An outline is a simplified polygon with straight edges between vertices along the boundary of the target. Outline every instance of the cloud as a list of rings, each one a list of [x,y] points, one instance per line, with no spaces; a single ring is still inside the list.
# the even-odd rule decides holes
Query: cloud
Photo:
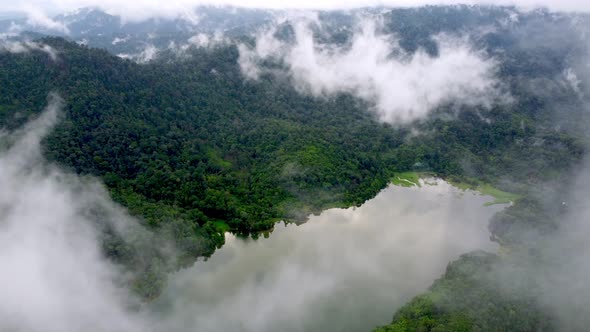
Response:
[[[437,0],[350,0],[346,1],[328,0],[304,0],[287,2],[279,0],[131,0],[127,1],[111,0],[26,0],[22,1],[7,1],[0,3],[0,12],[28,12],[24,7],[40,9],[45,13],[55,14],[61,11],[77,9],[81,7],[94,6],[107,11],[112,14],[121,15],[125,21],[137,21],[155,17],[164,18],[184,17],[195,22],[199,20],[198,15],[194,11],[194,7],[200,5],[215,5],[220,6],[227,5],[251,8],[288,9],[349,9],[372,6],[413,7],[427,5],[469,4],[474,5],[512,5],[527,9],[545,7],[557,11],[579,11],[590,12],[590,3],[586,1],[574,0]],[[45,18],[41,17],[41,21],[48,22]],[[35,18],[38,14],[32,13]]]
[[[141,64],[144,64],[156,59],[159,51],[157,47],[152,44],[145,44],[144,49],[140,52],[135,54],[123,53],[117,54],[118,57],[125,59],[129,59]]]
[[[2,185],[0,192],[0,264],[3,268],[0,278],[0,331],[47,331],[51,332],[88,330],[97,331],[142,331],[146,330],[137,316],[129,310],[134,302],[124,287],[118,287],[116,280],[124,278],[119,270],[103,258],[96,229],[96,209],[101,209],[110,223],[122,225],[130,219],[108,197],[104,189],[96,181],[79,178],[75,175],[66,173],[47,163],[42,159],[40,142],[49,132],[59,117],[63,102],[57,95],[52,95],[45,111],[37,118],[20,131],[2,136],[3,147],[10,146],[0,153],[0,181]]]
[[[537,295],[543,305],[550,309],[555,316],[559,331],[586,331],[590,323],[590,288],[585,281],[590,278],[590,206],[588,202],[590,183],[590,157],[585,153],[585,158],[580,164],[573,168],[567,182],[558,194],[541,196],[545,199],[545,207],[559,205],[558,211],[552,211],[555,215],[556,230],[548,236],[539,236],[531,246],[536,250],[534,257],[524,257],[528,260],[522,264],[528,274],[539,286],[540,290]],[[554,105],[557,121],[575,121],[578,125],[571,130],[576,137],[586,140],[590,137],[588,111],[590,107],[588,96],[588,88],[590,80],[590,50],[586,47],[582,52],[569,59],[575,68],[568,67],[556,81],[564,84],[576,92],[580,100],[580,104],[576,104],[575,109],[569,109],[566,101]],[[582,31],[582,43],[590,46],[590,36],[585,33],[588,26],[586,25]],[[565,108],[567,112],[557,113]],[[575,36],[569,39],[577,40]],[[582,113],[582,117],[575,113]]]
[[[580,80],[575,72],[572,68],[567,68],[563,73],[564,81],[566,85],[570,87],[577,93],[581,95],[582,93],[581,89],[581,85],[582,81]]]
[[[224,36],[224,35],[221,31],[217,31],[211,34],[203,33],[199,33],[187,39],[186,43],[177,43],[171,40],[168,45],[167,50],[171,51],[176,57],[181,58],[190,57],[189,49],[194,48],[203,48],[207,49],[214,48],[225,45],[229,45],[230,40]]]
[[[193,45],[197,47],[206,48],[213,47],[224,44],[228,43],[228,40],[226,39],[221,31],[216,31],[210,35],[203,33],[199,33],[189,38],[187,41],[189,45]]]
[[[588,189],[590,185],[590,161],[586,161],[585,167],[580,171],[574,181],[574,185],[566,202],[569,212],[561,222],[557,234],[542,242],[541,254],[545,259],[545,263],[535,276],[540,279],[543,290],[541,295],[545,305],[553,309],[556,313],[562,331],[585,331],[590,323],[590,289],[585,281],[590,277],[590,244],[588,240],[590,233],[590,207],[587,202]]]
[[[14,41],[8,40],[4,38],[0,38],[0,53],[4,52],[13,53],[27,53],[33,51],[38,51],[42,52],[46,54],[54,61],[58,60],[57,51],[50,46],[42,43],[29,41]]]
[[[438,56],[431,56],[421,49],[413,54],[407,54],[398,45],[394,36],[379,34],[375,23],[369,19],[361,22],[349,45],[343,47],[318,42],[312,30],[312,24],[307,20],[297,20],[294,24],[294,42],[278,40],[276,26],[258,35],[254,49],[243,44],[239,46],[240,56],[238,61],[245,76],[256,80],[262,73],[275,73],[276,69],[266,69],[261,63],[271,60],[284,64],[293,83],[299,91],[316,96],[331,96],[340,93],[350,93],[373,104],[381,120],[392,123],[405,123],[422,118],[439,105],[449,102],[455,102],[471,105],[488,105],[502,97],[499,82],[495,80],[496,62],[482,52],[472,49],[467,39],[441,35],[435,37],[438,47]]]
[[[60,22],[56,21],[51,18],[44,12],[42,8],[31,5],[26,5],[22,7],[25,12],[27,16],[27,24],[37,27],[45,28],[45,29],[62,33],[69,34],[69,30],[66,25]]]
[[[123,38],[116,37],[114,38],[111,44],[114,45],[116,45],[120,43],[124,43],[128,41],[129,40],[129,36],[127,36]]]
[[[485,269],[485,274],[479,278],[491,282],[495,286],[499,293],[514,298],[533,300],[530,304],[544,320],[544,324],[549,323],[552,331],[587,331],[590,320],[590,290],[587,281],[590,276],[590,244],[588,240],[590,233],[590,207],[587,200],[590,183],[590,161],[586,160],[584,166],[573,173],[567,193],[553,187],[542,189],[536,188],[530,194],[541,202],[541,207],[535,210],[540,216],[549,215],[554,225],[549,232],[541,216],[537,225],[534,221],[517,221],[510,232],[511,238],[519,238],[520,244],[507,246],[504,251],[510,254],[500,256],[501,259],[492,266]]]

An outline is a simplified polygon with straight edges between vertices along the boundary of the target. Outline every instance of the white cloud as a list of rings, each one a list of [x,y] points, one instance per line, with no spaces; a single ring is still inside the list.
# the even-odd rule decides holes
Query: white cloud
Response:
[[[132,60],[138,63],[144,64],[156,59],[159,51],[157,47],[152,44],[146,44],[141,52],[135,54],[123,53],[117,54],[118,57]]]
[[[188,44],[198,47],[206,48],[213,47],[218,45],[223,44],[228,42],[221,31],[217,31],[211,35],[203,33],[199,33],[191,37],[187,40]]]
[[[0,37],[0,53],[4,52],[13,53],[27,53],[33,51],[40,51],[46,53],[53,61],[57,61],[57,51],[50,46],[45,44],[36,42],[28,41],[14,41],[8,40]]]
[[[56,21],[52,19],[44,12],[42,8],[36,7],[33,5],[26,5],[22,7],[27,15],[27,24],[66,34],[69,34],[69,29],[63,23]]]
[[[13,2],[7,1],[0,3],[0,12],[13,12],[18,11],[27,13],[26,8],[35,8],[47,13],[55,14],[61,11],[74,10],[81,7],[94,6],[101,8],[113,14],[120,15],[126,20],[137,21],[152,17],[164,17],[168,18],[182,16],[194,22],[199,20],[198,14],[194,13],[193,8],[198,5],[228,5],[252,8],[287,9],[348,9],[371,6],[381,6],[410,7],[428,5],[469,4],[492,5],[514,5],[526,9],[544,7],[557,11],[581,11],[590,12],[590,2],[578,0],[564,0],[560,1],[554,0],[350,0],[346,1],[330,0],[302,0],[298,1],[266,0],[131,0],[127,1],[111,0],[26,0]],[[35,12],[29,14],[52,26],[53,24]]]
[[[217,31],[212,34],[199,33],[187,39],[186,43],[177,43],[173,41],[170,41],[167,48],[170,51],[179,58],[183,58],[190,57],[189,49],[193,47],[200,48],[214,48],[220,46],[229,44],[230,40],[224,36],[224,35],[221,31]]]
[[[481,104],[488,105],[500,97],[499,84],[494,78],[496,64],[494,60],[487,58],[483,53],[472,49],[467,40],[441,35],[436,38],[440,55],[433,57],[420,50],[414,54],[407,54],[398,46],[394,37],[377,33],[375,23],[371,21],[363,21],[354,35],[350,47],[320,44],[315,39],[308,20],[299,20],[294,24],[295,38],[294,43],[278,40],[275,36],[276,26],[258,35],[255,48],[251,49],[244,45],[239,46],[240,55],[239,62],[243,72],[249,78],[256,79],[261,73],[272,72],[259,65],[261,62],[270,59],[285,63],[292,81],[299,91],[317,96],[329,96],[341,93],[351,93],[373,104],[381,120],[392,123],[397,122],[409,122],[423,117],[436,107],[446,102],[455,102],[471,105]],[[394,52],[402,55],[391,57]]]
[[[126,38],[122,38],[116,37],[114,38],[111,44],[114,45],[116,45],[120,43],[124,43],[128,41],[129,40],[129,36],[124,37]]]
[[[573,89],[576,93],[581,94],[582,94],[581,87],[582,82],[578,77],[575,71],[571,68],[567,68],[563,73],[564,81],[567,85]]]

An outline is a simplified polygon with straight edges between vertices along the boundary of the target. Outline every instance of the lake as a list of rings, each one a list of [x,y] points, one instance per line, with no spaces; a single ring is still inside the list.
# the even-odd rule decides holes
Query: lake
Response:
[[[226,234],[226,244],[207,261],[199,261],[192,267],[172,275],[168,287],[156,304],[161,317],[160,322],[165,330],[232,331],[369,331],[375,327],[390,322],[393,312],[413,297],[426,290],[436,278],[441,276],[449,262],[470,251],[479,249],[497,251],[497,244],[490,241],[487,226],[490,217],[504,206],[483,206],[492,199],[470,191],[464,192],[441,180],[429,179],[419,187],[408,188],[391,186],[358,208],[327,210],[301,225],[278,223],[269,238],[250,239]]]

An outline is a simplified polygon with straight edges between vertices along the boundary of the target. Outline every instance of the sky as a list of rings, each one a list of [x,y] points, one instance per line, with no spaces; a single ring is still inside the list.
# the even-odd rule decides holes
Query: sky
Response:
[[[513,5],[526,9],[545,7],[555,11],[577,11],[590,12],[590,1],[578,0],[349,0],[345,1],[339,0],[301,0],[295,1],[273,0],[130,0],[126,1],[114,0],[34,0],[10,1],[2,0],[0,4],[0,18],[2,13],[24,13],[28,14],[41,12],[51,15],[61,12],[89,6],[97,6],[112,14],[117,14],[133,20],[139,20],[150,17],[159,16],[173,16],[183,13],[197,5],[228,5],[253,8],[294,9],[346,9],[370,6],[380,6],[407,7],[427,5],[456,4],[503,5]]]

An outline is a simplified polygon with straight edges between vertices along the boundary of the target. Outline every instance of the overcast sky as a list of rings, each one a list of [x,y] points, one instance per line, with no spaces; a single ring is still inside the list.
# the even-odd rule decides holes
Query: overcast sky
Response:
[[[255,8],[292,9],[347,9],[359,7],[380,5],[389,6],[414,6],[444,4],[456,4],[460,3],[473,4],[515,5],[524,8],[546,7],[556,11],[581,11],[590,12],[590,1],[586,0],[299,0],[295,1],[275,0],[127,0],[123,1],[119,0],[26,0],[18,1],[0,0],[0,13],[15,12],[28,13],[36,11],[42,11],[48,14],[54,14],[66,10],[71,10],[88,6],[97,6],[113,14],[118,14],[131,19],[139,19],[152,16],[169,16],[179,14],[199,4],[220,5],[230,5]]]

